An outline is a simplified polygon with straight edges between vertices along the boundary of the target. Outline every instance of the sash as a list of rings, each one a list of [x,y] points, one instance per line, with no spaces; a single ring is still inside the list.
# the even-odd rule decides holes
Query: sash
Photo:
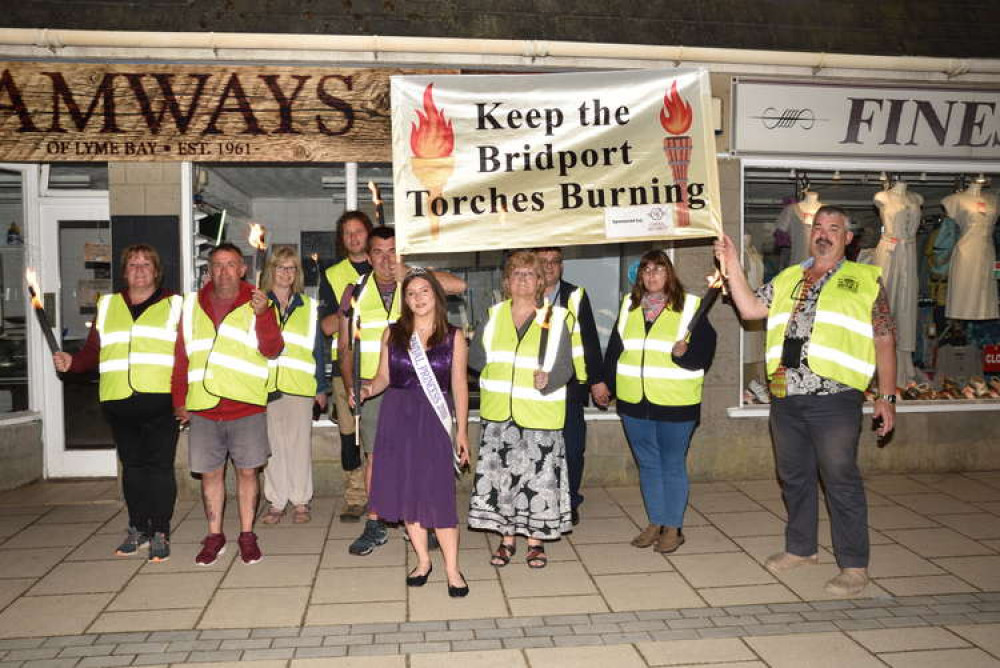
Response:
[[[452,417],[446,400],[430,364],[425,351],[416,332],[411,335],[408,354],[423,391],[439,420],[450,442],[452,437],[451,433]],[[456,474],[460,473],[460,462],[457,452],[452,448],[453,464]]]

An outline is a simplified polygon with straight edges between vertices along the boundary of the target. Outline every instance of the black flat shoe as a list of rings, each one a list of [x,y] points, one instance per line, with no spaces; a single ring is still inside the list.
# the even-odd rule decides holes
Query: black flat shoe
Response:
[[[469,592],[469,588],[467,580],[465,581],[465,585],[460,587],[453,586],[449,582],[448,587],[448,593],[450,597],[455,598],[461,598],[467,596]],[[465,580],[464,575],[462,575],[463,580]]]
[[[427,571],[427,572],[421,575],[415,575],[411,574],[407,576],[406,581],[407,586],[412,587],[420,587],[425,585],[433,569],[432,565]]]

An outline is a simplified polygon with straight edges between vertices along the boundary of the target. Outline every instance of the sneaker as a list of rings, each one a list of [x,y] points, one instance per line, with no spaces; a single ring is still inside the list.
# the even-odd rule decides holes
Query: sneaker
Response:
[[[209,566],[215,563],[218,557],[225,553],[225,549],[226,539],[224,534],[220,533],[206,535],[202,542],[203,547],[196,557],[195,564],[202,566]]]
[[[238,538],[238,544],[241,558],[244,564],[250,565],[258,563],[262,558],[262,554],[257,542],[257,537],[255,533],[251,532],[241,532]]]
[[[370,519],[366,521],[365,528],[361,536],[352,543],[349,547],[349,553],[358,556],[365,556],[372,553],[376,547],[383,545],[388,541],[388,531],[382,521]]]
[[[785,552],[770,555],[765,562],[765,566],[771,573],[778,574],[805,565],[814,565],[818,563],[818,555],[814,554],[809,556],[800,556]]]
[[[869,580],[866,568],[843,568],[839,574],[827,582],[824,588],[826,592],[834,596],[841,597],[849,597],[856,596],[862,592],[867,585]]]
[[[343,522],[358,522],[365,513],[365,509],[364,505],[356,504],[347,504],[340,514],[339,519]]]
[[[127,530],[127,535],[124,541],[117,548],[115,554],[118,556],[132,556],[141,548],[149,544],[149,538],[147,534],[138,530],[130,525]]]
[[[169,540],[163,532],[156,532],[150,541],[149,546],[149,561],[155,563],[163,562],[169,559],[170,555],[170,549]]]

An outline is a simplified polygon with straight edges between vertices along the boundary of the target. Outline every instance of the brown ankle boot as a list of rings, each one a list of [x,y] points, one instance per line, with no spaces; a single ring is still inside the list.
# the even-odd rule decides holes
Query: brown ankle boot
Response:
[[[664,527],[660,535],[654,550],[660,553],[671,553],[677,550],[685,541],[685,539],[679,528]]]
[[[650,524],[637,536],[631,541],[631,546],[632,545],[638,548],[646,548],[651,546],[659,539],[662,529],[663,528],[659,525]]]

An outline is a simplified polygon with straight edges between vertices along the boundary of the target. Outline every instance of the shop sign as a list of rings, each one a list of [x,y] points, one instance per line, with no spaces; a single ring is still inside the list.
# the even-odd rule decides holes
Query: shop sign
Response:
[[[42,63],[0,62],[0,161],[214,161],[320,162],[343,161],[386,162],[390,160],[389,76],[400,70],[311,67],[280,67]]]
[[[763,154],[971,160],[1000,160],[1000,90],[930,87],[918,88],[814,84],[736,79],[734,85],[733,151],[739,154]]]
[[[985,345],[983,349],[983,354],[984,364],[983,371],[987,373],[1000,373],[1000,345],[991,344],[993,345]]]
[[[398,247],[402,253],[451,252],[716,236],[722,228],[708,74],[701,70],[671,70],[490,76],[409,76],[392,78],[394,200]]]

